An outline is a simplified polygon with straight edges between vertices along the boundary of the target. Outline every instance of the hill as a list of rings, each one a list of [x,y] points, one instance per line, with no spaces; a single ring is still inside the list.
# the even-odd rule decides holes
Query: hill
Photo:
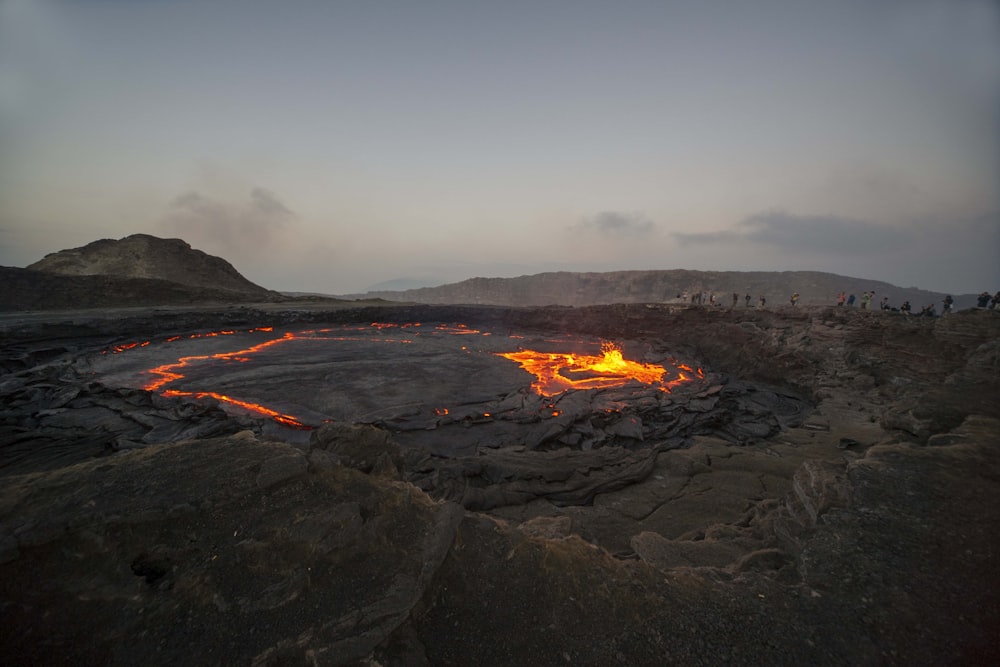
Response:
[[[9,311],[175,305],[193,305],[201,303],[263,302],[286,300],[284,296],[255,284],[245,278],[227,260],[194,249],[181,239],[165,239],[137,233],[119,240],[99,240],[82,247],[53,252],[26,268],[0,267],[0,310]]]
[[[757,272],[670,270],[641,270],[597,273],[553,272],[509,278],[474,278],[453,284],[400,291],[372,291],[363,296],[396,301],[406,301],[433,304],[483,304],[509,306],[543,306],[547,305],[584,306],[620,303],[680,302],[697,293],[715,294],[718,303],[727,306],[732,304],[732,294],[737,293],[740,307],[745,306],[745,295],[750,293],[752,306],[764,294],[769,306],[786,305],[792,292],[799,292],[801,305],[833,305],[841,291],[860,297],[863,292],[875,290],[875,304],[886,295],[892,307],[897,307],[907,299],[918,313],[922,305],[935,304],[939,310],[944,294],[911,287],[902,288],[884,282],[811,271]],[[958,309],[974,306],[974,295],[954,295]]]
[[[85,276],[100,275],[127,278],[156,279],[193,287],[260,296],[274,295],[274,293],[246,279],[226,260],[195,249],[181,239],[165,239],[145,234],[136,234],[118,240],[102,239],[80,247],[52,253],[26,268],[34,271],[70,276]]]

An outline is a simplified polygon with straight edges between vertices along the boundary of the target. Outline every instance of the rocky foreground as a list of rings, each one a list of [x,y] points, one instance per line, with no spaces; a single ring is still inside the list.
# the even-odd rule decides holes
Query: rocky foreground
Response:
[[[994,664],[1000,656],[1000,465],[1000,313],[970,310],[937,320],[825,307],[752,311],[632,304],[592,308],[332,307],[326,310],[239,308],[187,311],[52,314],[2,318],[0,451],[0,658],[6,664],[504,664]],[[316,322],[410,321],[415,318],[639,340],[653,353],[683,354],[703,361],[710,382],[653,409],[648,402],[621,410],[657,428],[631,432],[580,412],[557,433],[474,448],[461,446],[478,425],[422,430],[420,440],[388,423],[336,423],[292,436],[259,419],[228,414],[219,407],[94,382],[79,361],[89,353],[144,335],[205,330],[221,326]],[[753,409],[766,427],[755,431],[747,397],[765,393],[772,398]],[[577,434],[605,430],[585,448]],[[794,398],[794,410],[781,410],[781,397]]]

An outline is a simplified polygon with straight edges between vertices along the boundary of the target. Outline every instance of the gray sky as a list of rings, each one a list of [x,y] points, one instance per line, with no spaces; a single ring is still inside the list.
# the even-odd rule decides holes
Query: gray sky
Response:
[[[269,288],[347,293],[401,277],[437,284],[478,276],[513,276],[552,270],[687,269],[720,270],[820,270],[951,292],[1000,290],[1000,11],[996,2],[971,0],[609,2],[407,2],[239,2],[124,0],[0,0],[0,265],[25,266],[50,252],[140,232],[184,239],[194,247],[229,259],[246,277]]]

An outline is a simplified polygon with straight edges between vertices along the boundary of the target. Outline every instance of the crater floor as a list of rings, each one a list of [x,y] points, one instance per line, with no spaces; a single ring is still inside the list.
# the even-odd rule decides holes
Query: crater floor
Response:
[[[215,654],[240,663],[555,664],[846,664],[987,663],[997,656],[1000,566],[995,526],[1000,506],[996,361],[1000,358],[1000,323],[988,312],[932,320],[825,308],[750,312],[637,305],[588,309],[377,308],[338,312],[226,311],[112,318],[35,316],[25,329],[8,328],[3,348],[0,522],[0,619],[10,631],[0,646],[5,662],[48,661],[70,653],[88,662],[192,662]],[[666,368],[668,382],[688,366],[691,380],[669,388],[635,381],[548,394],[532,388],[539,378],[497,353],[521,350],[595,356],[603,340],[617,341],[625,359]],[[592,379],[594,371],[569,370],[568,379]]]

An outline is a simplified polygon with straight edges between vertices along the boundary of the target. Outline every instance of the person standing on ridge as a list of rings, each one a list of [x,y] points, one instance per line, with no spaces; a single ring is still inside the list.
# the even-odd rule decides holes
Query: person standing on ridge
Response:
[[[838,298],[837,305],[842,307],[843,305],[844,307],[845,299],[846,299],[845,292],[842,291],[839,295]]]
[[[796,292],[791,295],[790,301],[792,306],[796,306],[800,296],[798,292]]]

